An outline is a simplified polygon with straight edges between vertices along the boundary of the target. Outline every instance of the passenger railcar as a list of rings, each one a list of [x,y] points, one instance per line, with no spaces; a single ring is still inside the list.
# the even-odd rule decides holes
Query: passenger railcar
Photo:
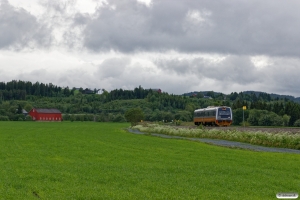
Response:
[[[209,106],[209,107],[201,109],[198,109],[194,111],[194,123],[195,125],[199,125],[201,124],[207,126],[205,125],[218,126],[230,126],[232,123],[232,109],[229,107],[223,106],[219,106],[215,107]]]

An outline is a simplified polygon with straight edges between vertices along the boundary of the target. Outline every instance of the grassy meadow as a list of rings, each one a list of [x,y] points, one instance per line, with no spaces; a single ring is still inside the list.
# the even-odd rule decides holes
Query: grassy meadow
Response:
[[[59,123],[45,122],[0,122],[0,199],[118,199],[255,199],[276,199],[276,192],[300,192],[300,155],[292,154],[257,152],[213,146],[204,143],[173,139],[166,139],[144,135],[137,135],[129,133],[125,130],[130,124],[124,123],[64,122]]]

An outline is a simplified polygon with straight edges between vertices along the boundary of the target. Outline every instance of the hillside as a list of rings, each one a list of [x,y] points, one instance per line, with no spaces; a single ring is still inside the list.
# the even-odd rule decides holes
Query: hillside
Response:
[[[250,95],[254,94],[258,97],[262,94],[270,95],[271,99],[275,99],[278,100],[283,99],[287,99],[296,102],[300,103],[300,97],[296,97],[289,95],[285,95],[270,93],[268,93],[260,91],[243,91],[239,93],[243,93],[245,95]],[[207,91],[193,91],[195,92],[190,92],[182,94],[184,96],[197,96],[197,94],[200,94],[204,96],[211,96],[209,97],[218,96],[222,94],[222,93],[221,92]],[[229,96],[234,94],[237,92],[233,92],[230,94],[223,94],[225,96]]]
[[[99,93],[97,89],[92,90],[80,88],[64,88],[51,84],[24,82],[26,81],[13,81],[5,83],[0,81],[0,120],[31,120],[24,117],[22,110],[30,111],[33,107],[38,108],[58,108],[63,114],[64,120],[91,121],[113,121],[120,122],[125,121],[124,115],[126,111],[132,108],[140,107],[144,111],[146,121],[158,121],[171,122],[172,120],[193,121],[193,113],[195,109],[202,108],[209,106],[216,106],[223,105],[232,107],[233,111],[234,124],[239,125],[242,121],[242,107],[246,105],[245,117],[246,121],[253,125],[286,125],[293,126],[300,117],[300,104],[295,101],[299,98],[291,98],[291,96],[271,94],[260,92],[248,91],[239,93],[235,92],[227,95],[218,92],[208,91],[189,93],[182,95],[169,94],[165,92],[162,93],[143,88],[140,86],[132,90],[115,89],[109,92],[104,90]]]

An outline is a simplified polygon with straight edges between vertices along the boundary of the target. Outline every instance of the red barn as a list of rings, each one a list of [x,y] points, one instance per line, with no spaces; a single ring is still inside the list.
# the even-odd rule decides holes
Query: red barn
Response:
[[[35,122],[36,121],[60,121],[62,120],[62,116],[61,112],[57,109],[43,109],[33,108],[29,113],[29,114]]]

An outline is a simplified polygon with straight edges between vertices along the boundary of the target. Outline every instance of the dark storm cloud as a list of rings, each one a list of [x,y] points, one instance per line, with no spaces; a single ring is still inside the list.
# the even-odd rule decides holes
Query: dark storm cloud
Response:
[[[298,47],[300,43],[299,37],[300,33],[300,13],[298,9],[300,6],[300,1],[286,1],[272,0],[260,1],[256,0],[250,1],[242,1],[238,0],[226,1],[218,1],[204,0],[198,1],[190,0],[180,1],[166,0],[162,1],[158,0],[153,0],[151,6],[148,7],[134,0],[126,1],[108,1],[108,5],[101,7],[97,10],[96,17],[89,22],[84,32],[84,45],[88,48],[96,51],[112,49],[125,52],[138,51],[151,51],[168,50],[173,49],[182,52],[213,52],[225,54],[247,54],[256,55],[260,54],[273,55],[289,55],[293,56],[298,55],[300,51]]]
[[[45,46],[49,44],[51,39],[47,29],[42,25],[38,23],[36,18],[25,10],[21,8],[17,9],[13,7],[5,0],[0,0],[0,49],[15,46],[13,47],[20,48],[30,45],[30,43],[34,42],[36,44]]]

